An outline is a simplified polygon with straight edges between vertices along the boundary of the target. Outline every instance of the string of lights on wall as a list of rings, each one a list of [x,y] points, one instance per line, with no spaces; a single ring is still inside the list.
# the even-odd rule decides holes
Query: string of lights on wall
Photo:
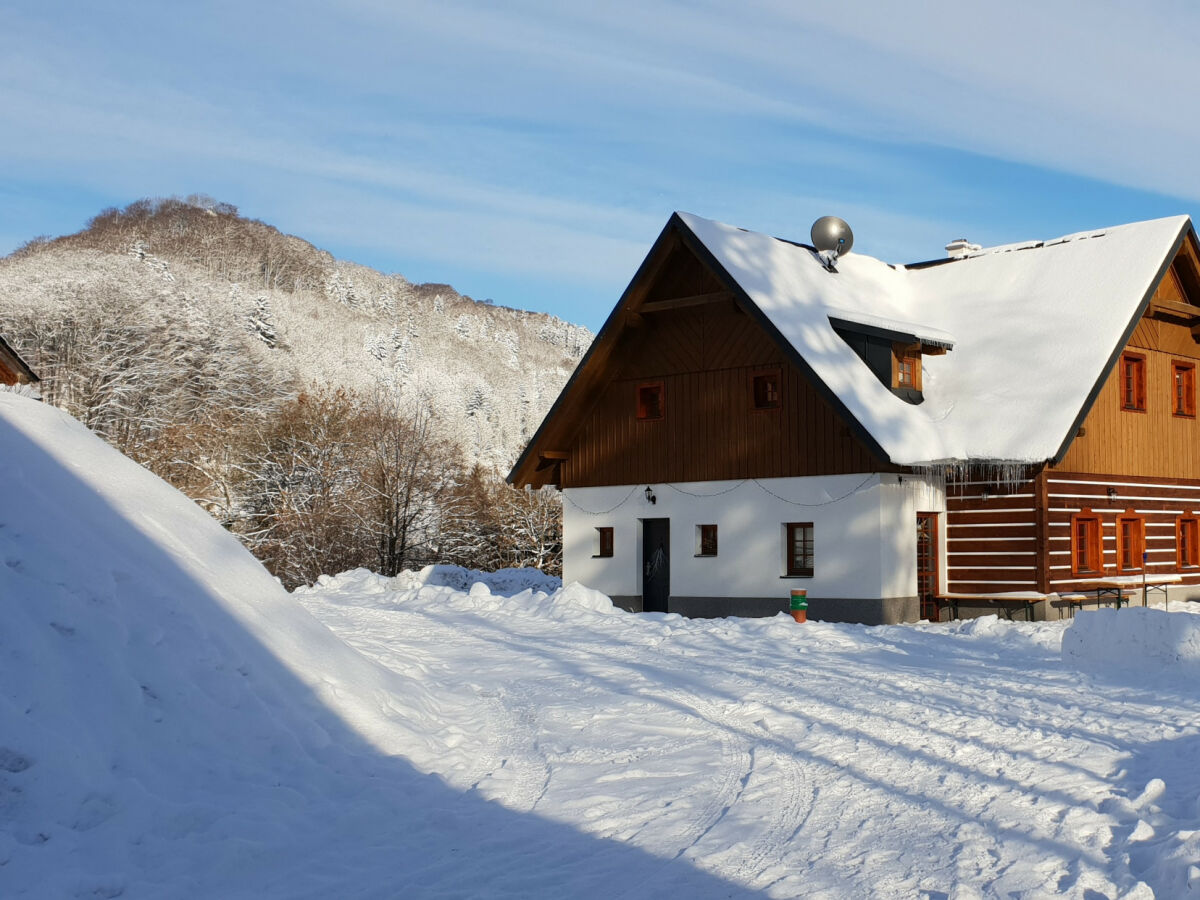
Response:
[[[738,489],[747,483],[752,482],[768,495],[782,502],[795,506],[809,508],[823,507],[841,502],[862,491],[877,475],[869,474],[859,484],[841,496],[814,503],[792,500],[775,493],[756,479],[745,479],[730,487],[710,494],[702,494],[689,491],[668,482],[666,486],[679,493],[692,497],[704,499],[723,495]],[[583,514],[591,516],[602,516],[613,512],[627,503],[640,488],[634,486],[623,499],[613,506],[605,510],[590,510],[581,506],[564,491],[563,496],[570,505]],[[646,501],[654,505],[657,499],[650,486],[645,486],[644,490]]]

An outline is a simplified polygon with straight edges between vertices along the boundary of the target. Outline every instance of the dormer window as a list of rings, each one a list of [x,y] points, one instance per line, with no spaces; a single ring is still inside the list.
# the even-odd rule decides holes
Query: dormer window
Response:
[[[906,345],[897,343],[893,345],[893,377],[891,387],[916,391],[922,391],[921,376],[921,355],[919,346]]]
[[[905,323],[895,322],[896,328],[887,327],[888,321],[875,316],[870,317],[870,322],[830,315],[829,320],[835,332],[867,366],[875,376],[899,398],[911,404],[923,403],[923,357],[943,355],[953,347],[953,339],[949,334],[932,329],[909,330]]]

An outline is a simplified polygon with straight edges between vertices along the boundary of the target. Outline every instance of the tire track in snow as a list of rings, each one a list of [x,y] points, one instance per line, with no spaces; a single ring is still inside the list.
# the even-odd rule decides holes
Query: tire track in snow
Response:
[[[756,704],[737,704],[733,711],[702,701],[700,705],[710,710],[705,716],[729,742],[737,745],[744,762],[725,772],[737,781],[736,793],[692,846],[696,852],[690,855],[702,860],[707,857],[719,863],[719,872],[737,882],[761,888],[779,879],[777,874],[768,872],[772,860],[778,861],[786,855],[786,848],[813,809],[816,792],[811,772],[794,748],[787,747],[773,735],[765,718],[750,720],[761,708]],[[750,841],[732,841],[722,832],[744,830],[753,836]],[[717,848],[729,847],[725,852],[705,851],[702,846],[710,837]]]
[[[739,798],[752,769],[752,756],[748,749],[731,735],[732,730],[721,721],[716,704],[698,695],[679,695],[669,698],[682,707],[691,709],[703,725],[704,732],[712,737],[721,749],[717,777],[717,786],[699,812],[674,841],[679,847],[676,858],[686,855],[717,827]],[[705,738],[697,736],[696,741],[701,742]]]

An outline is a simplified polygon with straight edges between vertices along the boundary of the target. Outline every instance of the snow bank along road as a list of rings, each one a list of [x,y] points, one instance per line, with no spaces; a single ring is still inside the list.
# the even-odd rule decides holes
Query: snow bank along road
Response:
[[[1079,619],[1066,641],[1070,665],[1062,663],[1063,626],[998,622],[883,628],[793,624],[790,619],[697,621],[619,613],[600,595],[524,573],[500,574],[479,585],[452,569],[393,579],[351,572],[290,596],[206,513],[55,409],[0,391],[0,898],[751,897],[1165,897],[1200,893],[1200,633],[1179,627],[1200,617],[1129,610]],[[1096,640],[1119,628],[1138,639],[1119,645]]]
[[[703,621],[615,612],[603,597],[575,586],[551,594],[524,592],[509,599],[477,583],[469,592],[358,572],[340,576],[296,595],[307,608],[353,646],[384,665],[430,684],[448,731],[429,735],[438,750],[422,761],[461,789],[644,849],[657,857],[680,860],[773,897],[1181,897],[1200,886],[1200,787],[1200,667],[1142,665],[1115,653],[1109,673],[1084,674],[1064,666],[1059,650],[1065,625],[1010,623],[991,617],[967,623],[872,628],[825,624],[796,625],[789,619]]]

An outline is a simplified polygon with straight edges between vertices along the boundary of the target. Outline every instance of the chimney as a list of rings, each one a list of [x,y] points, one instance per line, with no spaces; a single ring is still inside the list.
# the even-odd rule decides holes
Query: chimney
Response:
[[[966,238],[960,238],[952,241],[944,247],[949,257],[955,259],[963,258],[971,253],[982,249],[981,245],[970,243]]]

